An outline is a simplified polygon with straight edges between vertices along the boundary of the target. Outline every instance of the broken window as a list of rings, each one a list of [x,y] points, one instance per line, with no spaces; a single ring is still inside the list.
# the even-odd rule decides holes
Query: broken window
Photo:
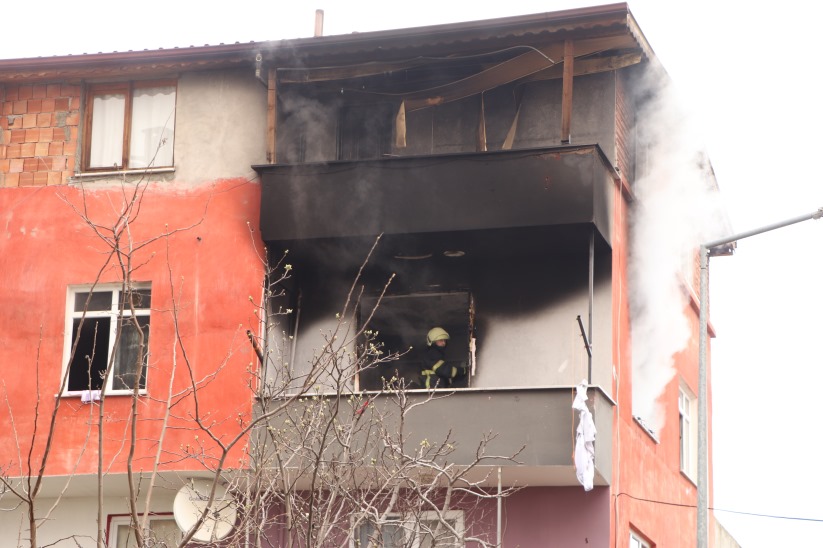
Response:
[[[84,169],[128,169],[172,166],[175,117],[176,81],[144,81],[90,86],[87,97],[87,127],[85,133],[83,164]]]
[[[88,390],[131,391],[139,381],[140,390],[145,390],[150,318],[151,290],[146,284],[123,290],[121,286],[114,287],[108,286],[71,289],[69,299],[69,320],[71,337],[66,344],[69,356],[67,392],[76,392]],[[71,350],[76,341],[76,350],[71,357]],[[106,372],[110,365],[111,371],[106,380]]]
[[[388,104],[376,105],[348,105],[341,108],[338,120],[338,160],[350,160],[377,159],[391,154],[393,120],[395,108]]]
[[[402,383],[406,388],[426,388],[425,381],[427,341],[427,334],[432,328],[439,327],[448,332],[449,338],[445,351],[446,366],[463,367],[466,374],[450,379],[431,377],[429,388],[464,388],[469,386],[474,360],[472,339],[473,333],[473,306],[471,296],[468,292],[452,292],[448,293],[420,293],[362,298],[360,309],[360,326],[366,330],[370,338],[361,345],[373,344],[386,360],[366,367],[359,372],[359,390],[379,390],[389,385]]]

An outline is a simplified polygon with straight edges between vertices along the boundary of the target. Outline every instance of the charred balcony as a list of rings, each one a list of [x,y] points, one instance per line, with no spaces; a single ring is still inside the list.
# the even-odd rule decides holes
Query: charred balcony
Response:
[[[575,414],[571,409],[572,387],[590,374],[576,319],[594,308],[592,330],[600,352],[594,352],[589,395],[598,430],[596,483],[603,485],[610,482],[612,401],[611,396],[612,240],[614,173],[597,146],[568,146],[511,151],[256,167],[262,177],[261,229],[273,262],[286,250],[293,269],[273,310],[296,310],[272,328],[277,336],[290,335],[286,363],[296,377],[305,374],[339,319],[376,332],[384,350],[402,356],[375,369],[360,370],[349,389],[358,393],[379,391],[387,379],[402,379],[412,398],[427,398],[422,376],[427,329],[441,325],[451,334],[446,360],[467,363],[470,373],[444,387],[452,395],[423,404],[406,423],[412,444],[454,432],[456,463],[469,463],[483,434],[495,433],[486,454],[511,455],[525,447],[515,463],[492,460],[487,464],[506,467],[506,478],[534,485],[572,485],[576,481],[571,460]],[[357,274],[358,298],[354,313],[341,311]],[[358,354],[359,343],[352,343],[351,354]]]
[[[330,328],[354,281],[362,285],[357,322],[370,321],[369,329],[380,332],[387,351],[398,352],[416,348],[393,366],[412,385],[420,371],[426,330],[438,325],[451,332],[454,360],[478,363],[474,373],[455,388],[553,387],[574,385],[582,379],[610,387],[612,196],[615,190],[612,172],[596,146],[587,146],[317,164],[258,166],[263,179],[261,229],[274,264],[286,250],[293,272],[275,309],[299,310],[299,335],[295,336],[290,363],[305,364],[322,344],[318,334]],[[577,316],[587,317],[593,307],[591,326],[604,350],[594,358],[591,376],[583,359]],[[356,389],[368,390],[382,387],[382,377],[363,374]],[[475,337],[476,356],[466,358]]]
[[[262,176],[261,230],[264,241],[285,243],[306,240],[366,237],[381,234],[467,233],[473,231],[496,231],[530,228],[567,227],[558,233],[562,240],[575,239],[575,227],[582,227],[584,235],[592,225],[604,242],[610,245],[612,236],[612,208],[615,174],[597,146],[544,148],[512,151],[410,157],[288,165],[264,165],[254,167]],[[506,248],[514,243],[505,239],[498,244]]]
[[[633,85],[650,50],[623,5],[565,14],[558,20],[511,20],[516,29],[494,25],[428,29],[296,43],[280,56],[267,57],[270,134],[267,143],[267,165],[254,166],[262,178],[261,233],[273,263],[287,250],[291,277],[280,286],[272,311],[293,310],[268,329],[286,344],[265,379],[269,382],[306,376],[340,323],[376,333],[374,343],[397,358],[371,368],[358,365],[338,393],[357,393],[389,406],[391,395],[379,391],[400,379],[415,402],[429,397],[421,377],[429,328],[443,327],[451,334],[446,359],[470,364],[468,375],[437,386],[438,398],[416,408],[406,422],[409,447],[453,433],[455,464],[470,464],[481,437],[494,433],[485,453],[509,456],[524,448],[516,463],[493,459],[486,464],[505,467],[504,481],[535,485],[575,485],[572,457],[574,418],[571,387],[588,379],[590,404],[598,430],[595,484],[611,482],[613,287],[612,254],[618,167],[628,175],[634,168],[634,134],[622,132],[633,123]],[[347,360],[360,360],[369,344],[360,338],[346,341]],[[577,319],[584,316],[595,349],[588,364]],[[333,384],[321,377],[318,398],[334,401]]]

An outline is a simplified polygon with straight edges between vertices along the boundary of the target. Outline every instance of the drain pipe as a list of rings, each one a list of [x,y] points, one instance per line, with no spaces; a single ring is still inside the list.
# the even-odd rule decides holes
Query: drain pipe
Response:
[[[587,343],[588,347],[588,384],[592,384],[592,368],[593,362],[592,351],[593,329],[594,272],[595,228],[592,224],[589,246],[589,292],[588,315],[588,339]]]
[[[268,80],[262,76],[263,58],[262,53],[258,52],[255,57],[255,78],[257,79],[267,88],[269,87]]]
[[[501,467],[498,467],[498,474],[497,497],[497,539],[496,548],[502,548],[502,476],[502,471]]]

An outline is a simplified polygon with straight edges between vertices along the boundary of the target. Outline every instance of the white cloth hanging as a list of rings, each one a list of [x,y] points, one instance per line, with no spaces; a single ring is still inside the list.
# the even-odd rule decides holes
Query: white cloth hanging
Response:
[[[587,383],[583,381],[575,387],[577,392],[571,407],[579,412],[579,423],[577,429],[574,457],[577,479],[583,485],[585,492],[593,489],[594,469],[594,443],[596,435],[596,430],[591,413],[586,405],[587,395]]]
[[[94,402],[100,401],[101,397],[101,390],[84,390],[81,394],[81,402],[84,404],[88,404]]]

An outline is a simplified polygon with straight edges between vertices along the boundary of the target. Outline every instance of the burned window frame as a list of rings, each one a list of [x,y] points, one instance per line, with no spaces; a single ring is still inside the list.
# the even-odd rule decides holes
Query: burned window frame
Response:
[[[392,373],[388,379],[376,372],[359,370],[355,380],[355,391],[378,391],[391,386],[393,380],[399,376],[405,380],[404,387],[408,389],[426,389],[421,380],[423,368],[422,354],[426,349],[426,335],[431,328],[442,327],[450,334],[450,350],[447,355],[448,361],[464,362],[467,369],[465,380],[448,386],[440,385],[428,388],[433,389],[459,390],[471,387],[471,381],[476,369],[475,314],[475,299],[473,293],[466,289],[448,291],[418,291],[380,296],[376,295],[364,296],[360,301],[357,313],[358,330],[364,332],[357,345],[360,360],[368,361],[367,353],[378,351],[384,361],[374,367],[385,368]],[[454,306],[450,314],[463,318],[464,322],[459,326],[457,320],[450,321],[424,320],[427,315],[405,308],[406,318],[403,323],[412,327],[402,330],[398,337],[388,337],[389,330],[381,325],[387,310],[394,310],[392,303],[409,303],[419,299],[440,299],[458,302],[465,299],[465,307]],[[393,353],[400,353],[397,359],[387,357]],[[409,315],[418,317],[420,321],[408,320]],[[392,339],[400,339],[392,345]],[[429,306],[424,304],[421,308]]]
[[[147,381],[151,316],[151,283],[135,283],[128,287],[118,284],[80,285],[69,286],[67,293],[64,356],[61,377],[67,376],[63,396],[81,395],[89,390],[102,391],[109,395],[132,394],[135,388],[120,376],[109,374],[105,384],[92,382],[80,387],[72,380],[81,377],[79,372],[72,373],[72,367],[82,367],[81,363],[89,364],[87,354],[82,350],[91,344],[93,373],[85,369],[86,379],[91,374],[103,375],[109,367],[116,367],[117,353],[122,340],[122,329],[137,321],[144,335],[142,365],[138,391],[141,395],[147,393]],[[133,311],[125,302],[121,305],[123,295],[130,293],[149,298],[147,303],[137,303]],[[94,299],[101,299],[106,294],[110,295],[108,308],[101,307],[95,310]],[[76,351],[71,355],[79,332],[85,334],[79,339]],[[105,331],[96,331],[103,324]],[[98,350],[97,345],[106,347]],[[118,387],[118,382],[125,387]]]

